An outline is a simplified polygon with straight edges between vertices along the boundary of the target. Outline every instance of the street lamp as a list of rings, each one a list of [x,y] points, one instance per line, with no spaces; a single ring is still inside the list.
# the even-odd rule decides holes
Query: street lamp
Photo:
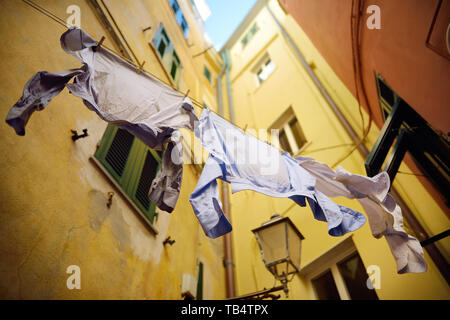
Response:
[[[295,274],[299,272],[300,267],[301,249],[301,244],[304,237],[288,217],[282,217],[277,214],[273,214],[270,221],[264,223],[259,227],[252,230],[255,235],[257,241],[260,249],[263,261],[267,269],[273,274],[275,278],[281,282],[283,291],[288,295],[288,290],[287,283],[292,280]],[[288,278],[291,274],[293,276]]]

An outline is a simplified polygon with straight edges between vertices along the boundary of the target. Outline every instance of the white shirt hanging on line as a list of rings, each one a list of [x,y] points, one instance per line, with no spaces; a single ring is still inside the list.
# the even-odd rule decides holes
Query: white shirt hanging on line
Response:
[[[300,166],[306,170],[316,178],[316,189],[322,192],[329,197],[335,197],[342,196],[351,199],[358,199],[368,217],[372,234],[376,239],[384,236],[397,263],[397,271],[399,274],[408,273],[421,273],[427,271],[427,265],[425,261],[422,247],[416,238],[406,233],[403,227],[403,219],[401,209],[389,193],[390,184],[390,180],[389,176],[386,172],[382,172],[373,177],[352,174],[341,167],[334,171],[325,164],[318,162],[312,158],[302,157],[297,157],[296,160]]]
[[[179,128],[193,129],[197,117],[190,100],[159,81],[144,73],[137,74],[137,68],[102,47],[97,47],[98,43],[81,29],[74,27],[65,32],[60,39],[63,50],[79,59],[84,64],[81,68],[52,73],[44,71],[38,72],[27,82],[21,98],[9,111],[6,122],[12,126],[18,135],[24,135],[27,122],[34,111],[44,109],[51,99],[67,87],[73,95],[80,97],[88,108],[96,113],[102,119],[133,134],[151,148],[161,149],[164,143],[168,142],[161,168],[154,179],[148,197],[161,209],[168,212],[172,211],[177,201],[181,185],[183,163],[181,139]],[[73,84],[68,82],[74,77]]]

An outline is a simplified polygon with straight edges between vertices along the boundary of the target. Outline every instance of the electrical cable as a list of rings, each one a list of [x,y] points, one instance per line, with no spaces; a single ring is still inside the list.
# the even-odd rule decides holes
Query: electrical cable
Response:
[[[364,85],[364,81],[361,70],[362,66],[361,62],[360,41],[360,24],[362,12],[361,8],[364,7],[364,2],[361,7],[361,0],[356,0],[358,4],[357,8],[356,27],[353,20],[355,8],[355,0],[352,0],[352,5],[350,19],[351,31],[352,53],[353,67],[354,71],[356,96],[359,108],[359,110],[364,126],[364,122],[359,95],[358,85],[357,87],[358,81],[359,81],[361,85],[361,90],[363,94],[364,99],[369,112],[369,117],[367,129],[363,130],[363,134],[362,138],[358,141],[352,149],[343,156],[336,161],[331,167],[333,169],[343,161],[349,157],[365,140],[369,133],[371,128],[373,115],[372,110],[368,101],[367,93]],[[356,45],[355,42],[354,31],[356,34]]]
[[[134,62],[118,53],[112,49],[103,44],[101,46],[109,51],[113,54],[127,62],[136,68],[140,68],[141,72],[145,73],[154,78],[163,84],[169,87],[175,91],[185,96],[185,94],[185,93],[174,87],[151,72],[137,65]],[[68,29],[70,26],[61,18],[54,14],[50,11],[30,0],[21,0],[26,4],[35,9],[44,15],[50,18]],[[197,100],[188,95],[186,95],[191,100],[193,105],[202,109],[207,109],[228,122],[232,123],[231,122],[215,111],[211,109],[206,107],[201,103]],[[241,130],[245,133],[246,130],[235,124],[232,124],[235,127]],[[255,138],[264,143],[272,146],[271,143]]]

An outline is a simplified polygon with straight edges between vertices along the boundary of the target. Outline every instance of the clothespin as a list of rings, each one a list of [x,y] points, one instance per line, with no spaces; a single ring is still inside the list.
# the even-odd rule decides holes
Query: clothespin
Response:
[[[93,51],[96,52],[97,48],[101,46],[105,39],[105,36],[102,36],[102,37],[98,43],[97,46],[93,47]]]
[[[183,100],[187,97],[190,91],[190,89],[188,89],[183,98]]]
[[[140,74],[142,72],[144,64],[145,64],[145,61],[143,61],[142,64],[139,64],[137,72],[137,74]]]
[[[248,126],[248,124],[246,124],[243,130],[245,132]]]

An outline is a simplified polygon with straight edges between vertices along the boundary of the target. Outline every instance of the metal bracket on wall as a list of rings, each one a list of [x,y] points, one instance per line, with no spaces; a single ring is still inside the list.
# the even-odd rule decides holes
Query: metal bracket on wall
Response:
[[[112,203],[112,199],[114,195],[114,192],[108,192],[108,198],[107,205],[106,203],[108,210],[111,207]]]
[[[83,134],[79,135],[78,134],[76,130],[71,130],[72,134],[72,137],[71,137],[73,141],[75,141],[81,138],[87,137],[88,135],[88,129],[83,129]]]

